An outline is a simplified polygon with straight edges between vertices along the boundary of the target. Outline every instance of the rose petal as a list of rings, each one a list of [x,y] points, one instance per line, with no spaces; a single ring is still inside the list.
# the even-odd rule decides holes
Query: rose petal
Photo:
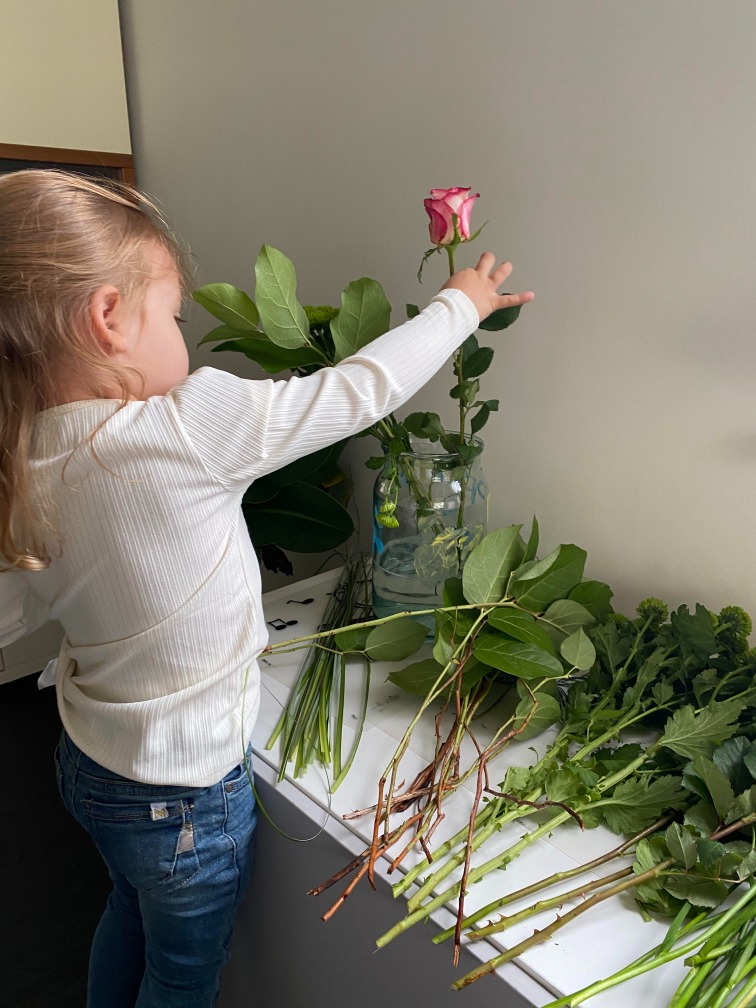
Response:
[[[464,240],[469,240],[471,231],[470,226],[471,213],[476,199],[481,195],[479,193],[465,199],[457,212],[458,216],[458,222],[460,237]]]
[[[426,199],[423,204],[430,219],[429,229],[431,242],[436,245],[450,243],[454,237],[454,228],[452,220],[452,210],[442,201],[435,201],[431,199]]]

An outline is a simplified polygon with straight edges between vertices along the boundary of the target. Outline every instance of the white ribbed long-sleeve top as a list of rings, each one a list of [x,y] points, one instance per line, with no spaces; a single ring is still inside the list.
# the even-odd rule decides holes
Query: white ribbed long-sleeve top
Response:
[[[121,405],[113,400],[80,401],[52,408],[37,416],[33,450],[35,477],[54,503],[63,548],[46,570],[0,574],[0,647],[40,622],[40,611],[61,623],[66,635],[57,665],[56,688],[61,719],[73,740],[91,758],[123,776],[149,783],[204,786],[218,782],[239,760],[256,719],[260,687],[256,659],[267,643],[258,564],[239,505],[249,483],[297,458],[360,431],[401,405],[432,376],[479,323],[473,303],[459,290],[443,290],[419,316],[383,336],[337,366],[286,381],[246,380],[213,368],[200,368],[166,395]]]

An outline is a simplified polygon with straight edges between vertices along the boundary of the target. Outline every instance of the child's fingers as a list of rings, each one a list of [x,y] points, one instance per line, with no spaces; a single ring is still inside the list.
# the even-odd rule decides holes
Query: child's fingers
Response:
[[[498,295],[498,309],[517,306],[525,304],[533,300],[535,294],[531,291],[512,294]]]
[[[488,251],[481,255],[475,268],[477,272],[489,277],[496,287],[500,286],[511,274],[513,267],[510,261],[506,261],[502,262],[494,269],[496,258],[492,252]]]

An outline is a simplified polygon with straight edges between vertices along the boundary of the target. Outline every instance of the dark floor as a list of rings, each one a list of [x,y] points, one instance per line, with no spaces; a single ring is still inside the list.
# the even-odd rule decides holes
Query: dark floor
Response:
[[[84,1008],[89,943],[109,890],[107,874],[86,833],[70,818],[58,797],[52,758],[61,729],[52,687],[39,692],[34,675],[0,686],[0,764],[3,768],[3,811],[0,821],[0,1005],[4,1008]]]

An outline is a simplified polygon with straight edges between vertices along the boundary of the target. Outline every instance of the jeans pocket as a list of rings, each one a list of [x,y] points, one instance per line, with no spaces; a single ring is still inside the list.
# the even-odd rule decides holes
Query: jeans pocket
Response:
[[[191,801],[184,799],[153,803],[134,801],[133,797],[124,795],[122,800],[110,796],[103,799],[88,797],[82,803],[87,828],[109,869],[125,876],[133,887],[144,892],[170,892],[189,882],[200,871],[199,859],[195,848]]]

